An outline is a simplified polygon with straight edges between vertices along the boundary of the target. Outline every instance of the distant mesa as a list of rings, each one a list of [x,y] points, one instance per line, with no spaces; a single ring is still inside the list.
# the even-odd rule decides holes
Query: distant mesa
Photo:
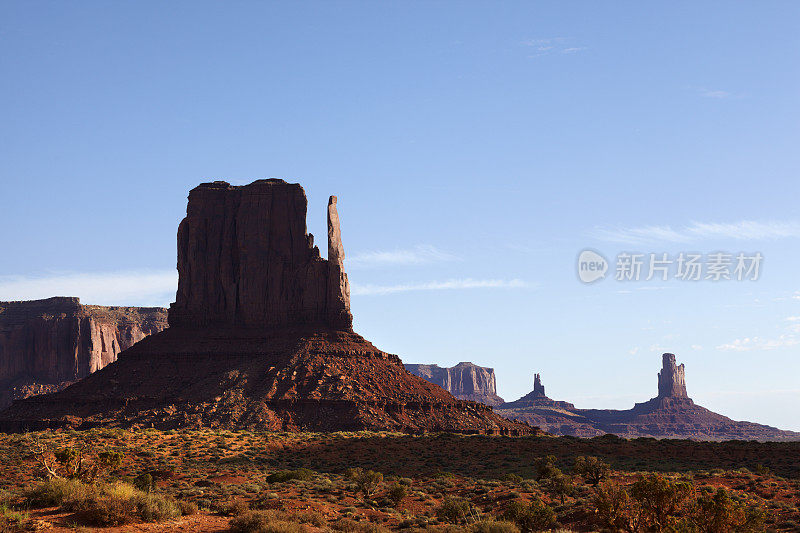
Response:
[[[13,400],[60,390],[115,361],[119,353],[151,334],[159,332],[167,327],[167,310],[163,308],[115,307],[84,305],[76,297],[55,297],[41,300],[0,302],[0,410],[11,404]]]
[[[494,368],[482,367],[469,362],[462,362],[452,367],[440,367],[434,364],[405,364],[405,368],[411,373],[445,389],[457,398],[465,400],[474,401],[491,406],[497,406],[505,402],[497,394]]]
[[[510,418],[526,422],[553,434],[589,437],[610,433],[629,438],[644,437],[667,438],[681,438],[699,440],[748,440],[779,441],[800,440],[800,433],[782,430],[769,426],[748,422],[737,422],[695,404],[687,395],[684,364],[677,365],[675,354],[665,353],[662,357],[662,368],[658,375],[658,395],[647,402],[639,403],[629,410],[576,409],[572,403],[552,400],[546,396],[538,374],[535,375],[534,390],[527,395],[513,402],[504,403],[496,408],[497,413]]]
[[[116,361],[59,392],[17,401],[0,414],[0,431],[18,431],[54,427],[154,427],[158,428],[207,427],[279,430],[346,430],[449,431],[512,435],[535,433],[528,424],[506,420],[483,404],[457,399],[444,390],[406,371],[398,357],[379,350],[352,330],[349,283],[343,266],[344,258],[336,196],[328,202],[328,258],[323,260],[311,234],[306,231],[307,200],[301,185],[270,178],[239,187],[220,181],[202,184],[189,193],[187,214],[178,228],[178,291],[168,314],[169,328],[147,337],[119,354]]]

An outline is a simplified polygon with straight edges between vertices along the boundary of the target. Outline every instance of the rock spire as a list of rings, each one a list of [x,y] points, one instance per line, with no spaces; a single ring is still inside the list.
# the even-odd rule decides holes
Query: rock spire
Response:
[[[658,398],[688,398],[685,382],[685,377],[684,364],[676,365],[676,358],[674,354],[667,353],[662,354],[662,369],[658,374]]]

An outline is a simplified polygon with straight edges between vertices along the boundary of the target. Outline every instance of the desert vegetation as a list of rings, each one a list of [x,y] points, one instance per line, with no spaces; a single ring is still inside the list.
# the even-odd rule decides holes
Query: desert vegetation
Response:
[[[0,435],[0,531],[110,529],[114,531],[168,531],[301,532],[460,531],[498,533],[545,531],[708,532],[797,531],[800,523],[800,444],[743,442],[707,443],[647,439],[526,437],[516,438],[438,434],[419,436],[385,433],[288,433],[208,430],[176,431],[98,429],[81,432],[64,431]]]

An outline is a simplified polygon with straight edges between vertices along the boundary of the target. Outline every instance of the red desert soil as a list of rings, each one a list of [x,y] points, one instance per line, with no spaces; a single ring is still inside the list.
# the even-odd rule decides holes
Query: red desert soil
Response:
[[[764,443],[737,441],[719,443],[647,439],[628,440],[607,436],[590,439],[538,436],[527,437],[439,434],[412,436],[394,433],[284,433],[216,430],[180,431],[97,429],[84,432],[66,430],[29,435],[0,435],[0,488],[12,505],[21,509],[25,489],[39,482],[39,471],[29,443],[34,436],[58,450],[89,442],[93,450],[121,452],[121,465],[103,474],[106,479],[131,479],[148,472],[157,480],[156,494],[199,505],[197,514],[161,523],[134,523],[101,531],[226,531],[233,516],[250,509],[265,509],[302,524],[301,531],[323,531],[341,527],[370,526],[370,531],[426,529],[436,532],[458,524],[440,515],[444,500],[451,498],[467,501],[478,518],[500,517],[513,501],[541,501],[551,508],[560,526],[572,531],[596,531],[594,499],[597,489],[573,472],[576,456],[596,456],[611,466],[607,480],[625,486],[658,471],[671,483],[689,483],[698,494],[712,493],[721,487],[727,489],[737,503],[766,511],[764,531],[798,531],[800,520],[800,443]],[[50,523],[53,531],[75,531],[76,516],[49,508],[29,512],[28,525]],[[555,466],[567,475],[570,492],[562,501],[546,478],[537,480],[537,460],[551,455]],[[347,470],[355,467],[380,472],[384,478],[368,498],[361,494]],[[397,505],[388,501],[389,491],[396,483],[407,487],[407,494]]]

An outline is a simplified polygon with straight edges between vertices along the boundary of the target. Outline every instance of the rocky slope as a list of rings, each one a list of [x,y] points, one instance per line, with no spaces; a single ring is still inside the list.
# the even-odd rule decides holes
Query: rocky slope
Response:
[[[56,297],[42,300],[7,302],[0,302],[0,410],[16,399],[59,390],[115,361],[120,353],[148,335],[163,330],[167,325],[167,309],[160,308],[112,307],[81,305],[78,298]]]
[[[495,406],[505,403],[503,399],[496,394],[496,380],[493,368],[481,367],[469,362],[462,362],[453,367],[440,367],[434,364],[405,364],[405,368],[413,374],[443,388],[459,399],[479,402],[491,406]]]
[[[551,400],[545,394],[537,375],[534,391],[516,401],[503,404],[495,410],[498,414],[526,422],[554,434],[587,437],[610,433],[625,437],[681,438],[699,440],[744,440],[781,441],[800,440],[800,433],[782,430],[769,426],[748,422],[735,421],[695,404],[687,395],[684,364],[677,365],[674,354],[664,353],[662,359],[662,369],[658,375],[658,396],[646,402],[639,403],[629,410],[611,410],[577,409],[570,403]]]
[[[169,312],[170,327],[121,353],[116,362],[60,392],[19,401],[0,414],[0,430],[13,431],[49,427],[135,426],[252,428],[282,430],[347,430],[450,431],[503,434],[527,434],[534,431],[527,424],[505,420],[483,404],[461,400],[405,370],[398,357],[381,351],[352,331],[348,280],[343,267],[344,256],[335,196],[328,204],[328,259],[322,259],[311,235],[306,233],[306,197],[301,186],[270,178],[239,187],[220,182],[202,184],[190,192],[186,217],[178,231],[179,289]]]

